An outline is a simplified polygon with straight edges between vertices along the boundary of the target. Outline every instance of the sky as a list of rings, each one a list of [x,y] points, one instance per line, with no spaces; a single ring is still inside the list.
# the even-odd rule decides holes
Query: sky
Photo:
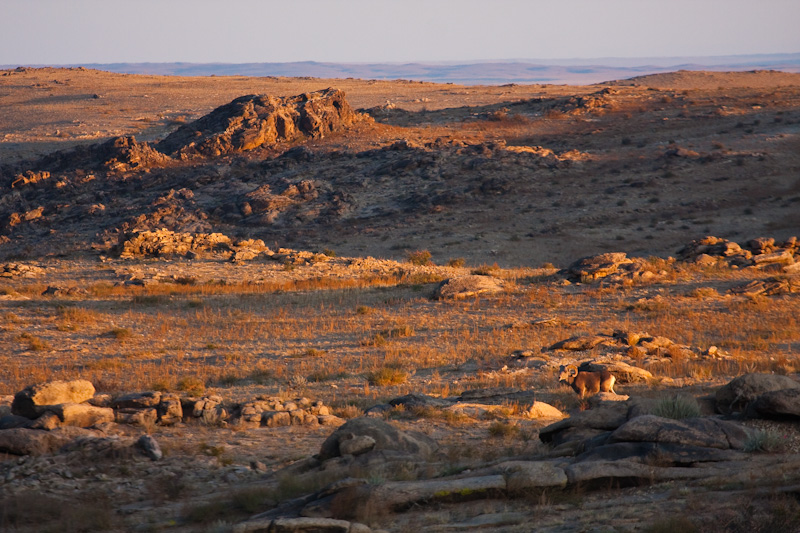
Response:
[[[318,0],[0,0],[0,65],[46,65],[133,62],[223,62],[228,63],[309,61],[330,62],[426,62],[528,59],[687,57],[800,52],[800,0]]]

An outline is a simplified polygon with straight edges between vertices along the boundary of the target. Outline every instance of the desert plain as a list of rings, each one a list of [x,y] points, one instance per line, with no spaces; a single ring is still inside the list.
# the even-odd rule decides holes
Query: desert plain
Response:
[[[190,78],[115,74],[85,69],[21,68],[0,73],[0,530],[17,531],[792,531],[800,530],[800,382],[800,75],[777,72],[678,72],[584,86],[544,85],[465,86],[396,80],[218,77]],[[615,375],[614,391],[582,398],[558,377],[568,364]]]

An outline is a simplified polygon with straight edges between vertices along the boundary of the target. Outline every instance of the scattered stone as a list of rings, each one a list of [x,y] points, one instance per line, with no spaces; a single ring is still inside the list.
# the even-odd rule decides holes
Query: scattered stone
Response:
[[[526,414],[529,418],[543,419],[555,418],[562,419],[566,416],[560,410],[549,404],[543,402],[535,401],[527,411]]]
[[[615,253],[608,253],[582,258],[571,265],[563,272],[570,281],[585,283],[590,283],[594,281],[607,276],[618,271],[621,266],[633,263],[624,252],[617,252]]]
[[[156,440],[150,435],[142,435],[136,442],[136,446],[142,450],[148,458],[154,461],[160,460],[163,456],[160,446]]]
[[[447,279],[438,286],[434,294],[434,299],[458,299],[469,298],[481,295],[487,295],[496,294],[503,291],[503,284],[501,280],[490,276],[478,275],[468,275],[459,277]]]
[[[7,263],[0,266],[0,277],[8,278],[15,277],[28,278],[37,276],[43,273],[44,269],[37,266],[20,263]]]
[[[132,393],[124,395],[112,401],[112,407],[116,409],[133,408],[137,409],[155,407],[161,402],[162,393],[157,391],[151,391],[153,392]]]
[[[762,296],[771,296],[794,293],[800,293],[800,277],[772,277],[761,280],[754,280],[744,285],[730,289],[729,293],[749,297]]]
[[[195,253],[220,251],[227,252],[231,251],[232,243],[230,238],[220,233],[178,233],[165,229],[160,229],[155,231],[137,231],[121,234],[117,248],[120,258],[178,256],[185,256],[190,252]]]

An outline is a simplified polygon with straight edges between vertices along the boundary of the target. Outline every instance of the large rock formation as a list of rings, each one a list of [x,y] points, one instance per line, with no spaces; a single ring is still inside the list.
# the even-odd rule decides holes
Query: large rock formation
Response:
[[[305,137],[317,138],[350,125],[360,117],[348,104],[342,91],[330,88],[325,90],[288,97],[278,97],[267,95],[249,95],[238,98],[194,122],[184,125],[159,143],[157,147],[161,152],[176,155],[195,155],[212,156],[250,150],[263,145]]]

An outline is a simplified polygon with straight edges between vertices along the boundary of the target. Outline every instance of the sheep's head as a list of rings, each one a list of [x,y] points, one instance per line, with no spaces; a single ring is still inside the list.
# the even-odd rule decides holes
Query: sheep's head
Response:
[[[562,365],[560,368],[559,379],[560,383],[562,381],[569,383],[573,381],[578,374],[577,366],[573,365]]]

